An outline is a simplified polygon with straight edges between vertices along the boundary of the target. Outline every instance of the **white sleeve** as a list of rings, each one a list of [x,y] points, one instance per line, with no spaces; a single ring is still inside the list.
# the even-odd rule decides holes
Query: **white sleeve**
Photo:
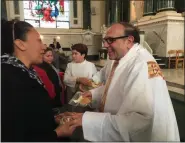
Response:
[[[76,83],[76,81],[77,77],[72,76],[71,71],[72,73],[71,69],[72,71],[70,64],[70,62],[67,66],[64,76],[64,84],[67,86],[71,87],[75,87]]]
[[[82,122],[84,137],[86,140],[93,141],[151,141],[151,133],[154,113],[153,112],[153,103],[152,92],[148,77],[148,69],[147,64],[142,63],[134,67],[135,68],[131,71],[131,75],[128,81],[125,81],[127,85],[123,87],[123,91],[121,94],[125,94],[123,102],[119,110],[116,115],[108,113],[85,112],[83,116]]]
[[[103,85],[99,87],[91,90],[90,91],[92,95],[92,107],[94,108],[98,108],[100,104],[102,95],[105,87],[103,86],[105,85]]]

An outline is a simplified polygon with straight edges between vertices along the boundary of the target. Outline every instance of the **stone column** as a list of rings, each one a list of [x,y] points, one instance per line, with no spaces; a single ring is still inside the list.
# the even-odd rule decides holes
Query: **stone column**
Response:
[[[110,7],[111,5],[110,11],[111,9],[110,14],[110,23],[118,22],[120,19],[119,20],[120,16],[120,0],[114,0],[109,2],[111,3]]]
[[[120,4],[119,2],[120,8],[120,21],[125,21],[129,22],[130,18],[130,0],[120,0]]]
[[[182,13],[185,12],[185,1],[183,0],[176,0],[175,3],[175,7],[178,13]]]
[[[1,12],[2,16],[1,14],[2,17],[0,18],[7,20],[7,13],[6,4],[6,0],[2,0],[1,5]]]
[[[136,0],[133,1],[134,0],[130,1],[130,22],[135,22],[143,17],[143,14],[144,10],[143,12],[144,8],[144,1],[140,1]]]
[[[109,19],[110,21],[110,11],[109,13],[110,9],[110,4],[109,0],[105,0],[105,25],[108,26],[110,22]]]
[[[105,3],[106,7],[106,15],[107,17],[106,21],[106,25],[110,25],[111,23],[118,22],[119,21],[120,13],[120,0],[106,0],[106,5]]]
[[[156,0],[144,0],[144,12],[143,16],[151,15],[155,14],[154,5]]]
[[[165,11],[174,10],[175,11],[176,10],[175,7],[175,0],[157,0],[157,12]]]
[[[83,29],[91,29],[91,4],[90,6],[91,2],[90,0],[83,0]]]
[[[129,0],[107,0],[105,1],[106,11],[105,9],[106,13],[106,26],[107,26],[113,23],[123,21],[128,21],[129,17],[128,14],[129,16]]]

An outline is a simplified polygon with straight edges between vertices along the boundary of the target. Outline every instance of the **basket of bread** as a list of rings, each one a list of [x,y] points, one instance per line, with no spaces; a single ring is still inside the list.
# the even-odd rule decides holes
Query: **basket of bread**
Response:
[[[87,98],[89,97],[84,97],[82,96],[82,92],[77,92],[69,102],[70,105],[77,106],[86,107],[87,106],[91,107],[91,103],[92,103],[91,99]]]

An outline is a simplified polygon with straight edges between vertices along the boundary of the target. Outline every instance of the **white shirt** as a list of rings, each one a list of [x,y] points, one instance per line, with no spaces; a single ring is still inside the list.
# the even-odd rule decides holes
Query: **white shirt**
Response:
[[[72,62],[68,64],[65,72],[64,78],[64,82],[67,86],[72,87],[74,88],[76,84],[76,79],[79,77],[85,77],[91,79],[93,75],[97,72],[97,70],[94,64],[85,60],[81,63],[78,63]]]
[[[82,124],[84,136],[85,139],[91,141],[158,141],[179,141],[179,133],[175,115],[165,80],[160,76],[149,78],[148,67],[147,61],[152,61],[156,62],[150,53],[139,45],[135,44],[124,57],[120,59],[119,64],[116,69],[112,80],[108,90],[105,104],[104,113],[89,112],[85,112],[82,119]],[[92,100],[98,101],[95,107],[98,107],[101,100],[101,96],[104,90],[103,86],[90,91],[92,92]]]

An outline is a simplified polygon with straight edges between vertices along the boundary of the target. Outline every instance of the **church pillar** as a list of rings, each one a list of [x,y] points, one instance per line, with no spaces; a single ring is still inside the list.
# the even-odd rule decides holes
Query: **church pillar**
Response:
[[[120,19],[119,20],[120,16],[120,0],[113,0],[115,1],[111,1],[111,10],[110,19],[110,23],[118,22]]]
[[[91,29],[91,4],[90,6],[91,3],[90,2],[92,1],[88,0],[83,0],[83,29]]]
[[[175,7],[178,13],[184,13],[185,11],[185,1],[183,0],[176,0],[175,3]]]
[[[157,0],[157,12],[166,11],[168,11],[171,10],[169,11],[174,10],[175,11],[176,10],[175,7],[175,0]]]
[[[105,0],[105,25],[108,26],[110,22],[110,11],[109,13],[110,9],[110,1],[109,0]]]
[[[151,15],[155,14],[155,6],[156,0],[144,0],[144,12],[143,16]]]
[[[1,5],[1,15],[2,17],[0,18],[7,20],[7,13],[6,4],[6,0],[2,0]]]
[[[107,26],[113,23],[118,22],[124,21],[128,21],[129,17],[129,3],[128,1],[130,0],[106,0],[105,3],[106,9],[105,14],[106,12],[106,26]]]

